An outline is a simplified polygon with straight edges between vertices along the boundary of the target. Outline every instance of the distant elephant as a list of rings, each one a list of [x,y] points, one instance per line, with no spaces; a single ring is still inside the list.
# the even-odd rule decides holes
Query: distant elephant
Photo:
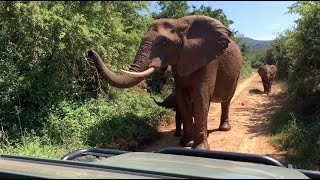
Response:
[[[168,108],[166,109],[171,109],[176,112],[175,119],[176,125],[176,129],[174,135],[175,136],[181,136],[181,127],[182,123],[181,114],[179,111],[176,99],[176,95],[174,91],[172,94],[171,94],[161,102],[158,102],[152,97],[155,103],[160,106],[163,107]]]
[[[120,88],[128,88],[136,85],[149,75],[156,70],[171,65],[174,79],[177,103],[183,122],[183,134],[180,139],[181,146],[190,146],[194,149],[210,149],[207,140],[207,121],[210,102],[221,103],[222,111],[219,129],[222,131],[228,131],[232,128],[229,122],[229,106],[236,89],[240,72],[242,57],[241,52],[237,44],[230,38],[231,32],[219,21],[210,17],[199,15],[192,15],[176,19],[169,19],[167,18],[155,20],[148,29],[143,38],[133,63],[128,71],[122,70],[122,75],[115,74],[107,68],[96,52],[92,50],[89,51],[87,57],[93,60],[99,73],[111,85]],[[193,106],[185,100],[186,95],[192,98]],[[192,117],[194,113],[194,122]]]
[[[263,65],[265,66],[261,66],[258,70],[258,72],[261,78],[263,85],[264,89],[264,93],[267,93],[268,96],[270,92],[271,94],[271,89],[272,83],[275,78],[277,71],[277,69],[275,65]]]

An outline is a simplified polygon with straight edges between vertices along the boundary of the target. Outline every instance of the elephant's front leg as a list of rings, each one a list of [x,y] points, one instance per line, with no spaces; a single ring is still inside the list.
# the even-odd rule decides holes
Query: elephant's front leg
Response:
[[[264,94],[267,93],[267,81],[263,79],[262,80],[264,90]]]
[[[219,130],[222,131],[229,131],[231,128],[231,126],[229,122],[229,108],[231,100],[231,99],[229,100],[221,103],[221,112],[220,123]]]
[[[272,90],[271,88],[272,86],[273,79],[270,79],[269,84],[268,90],[268,94],[270,94]]]
[[[194,102],[194,116],[195,126],[194,143],[192,147],[194,149],[205,149],[210,150],[210,146],[208,145],[207,136],[207,121],[209,108],[210,104],[209,100],[209,96],[207,95],[202,94],[202,95],[196,97],[196,99]]]
[[[178,108],[176,112],[177,112],[180,117],[181,122],[182,120],[183,128],[183,134],[181,138],[180,137],[180,142],[181,146],[188,147],[192,146],[193,142],[194,126],[192,114],[192,103],[187,101],[189,100],[185,98],[185,97],[189,96],[187,90],[185,89],[179,90],[180,89],[176,88],[176,97]]]
[[[268,96],[269,95],[271,87],[271,81],[268,79],[266,82],[266,90],[267,88],[266,92]]]

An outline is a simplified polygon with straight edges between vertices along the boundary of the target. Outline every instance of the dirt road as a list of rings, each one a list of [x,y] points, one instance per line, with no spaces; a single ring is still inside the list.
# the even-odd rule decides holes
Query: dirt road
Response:
[[[270,121],[270,116],[279,105],[279,97],[283,93],[276,81],[272,87],[272,93],[267,96],[266,94],[262,94],[263,88],[260,76],[255,72],[251,77],[239,83],[237,89],[230,106],[230,112],[229,117],[232,128],[230,131],[226,132],[217,131],[220,121],[221,108],[219,103],[211,103],[208,119],[208,132],[209,134],[208,141],[211,150],[225,151],[232,152],[252,153],[256,154],[267,155],[281,161],[283,152],[275,147],[272,146],[269,139],[266,134],[266,129],[267,125]],[[169,126],[158,129],[161,133],[160,139],[144,148],[143,151],[156,151],[168,147],[175,147],[179,146],[179,137],[174,137],[173,135],[176,125],[172,124]]]

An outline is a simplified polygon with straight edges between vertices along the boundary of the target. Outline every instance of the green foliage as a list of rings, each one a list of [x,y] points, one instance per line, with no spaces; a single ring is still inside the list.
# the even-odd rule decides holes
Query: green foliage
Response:
[[[146,81],[149,86],[150,89],[153,94],[158,94],[162,96],[164,98],[171,94],[174,89],[174,81],[172,71],[170,67],[166,68],[164,68],[150,75],[147,79],[147,81]]]
[[[87,147],[98,147],[127,150],[136,150],[157,136],[157,127],[161,122],[161,118],[165,116],[169,111],[158,106],[142,91],[123,90],[121,93],[117,93],[114,100],[108,101],[101,99],[89,99],[81,104],[75,102],[65,101],[61,102],[56,106],[51,107],[46,126],[39,132],[32,131],[30,132],[24,132],[24,136],[19,140],[13,141],[10,134],[4,139],[7,143],[0,145],[0,152],[8,154],[30,155],[39,157],[60,158],[65,154],[76,149]]]
[[[179,18],[187,15],[188,13],[188,9],[190,8],[186,1],[159,1],[158,4],[160,6],[161,12],[157,14],[155,13],[152,14],[152,15],[154,19],[167,18]]]
[[[139,147],[154,137],[156,132],[157,127],[162,116],[164,116],[167,111],[159,107],[143,92],[138,91],[130,92],[130,90],[124,90],[116,95],[115,99],[110,101],[91,99],[81,104],[66,102],[61,102],[58,107],[51,108],[51,113],[49,117],[49,122],[45,130],[45,134],[48,134],[55,139],[57,144],[63,144],[69,146],[75,146],[78,144],[88,145],[92,147],[97,146],[107,148],[129,150],[133,150]]]
[[[59,159],[65,155],[66,154],[77,149],[84,148],[83,146],[77,145],[69,149],[64,146],[58,146],[50,142],[50,139],[46,136],[42,136],[40,137],[33,134],[27,134],[21,138],[21,142],[14,144],[11,143],[7,141],[6,142],[1,144],[0,149],[0,154],[7,154],[23,156],[31,156],[43,158]]]
[[[152,15],[154,19],[165,18],[180,18],[184,16],[191,15],[204,15],[217,19],[223,23],[226,27],[229,27],[232,23],[233,25],[233,21],[228,19],[227,17],[224,13],[222,9],[212,9],[212,7],[208,6],[201,5],[199,9],[197,9],[194,5],[191,10],[189,5],[188,5],[187,1],[158,1],[158,5],[160,6],[161,12],[157,13],[153,13]]]
[[[286,163],[293,164],[295,168],[306,169],[320,170],[319,161],[320,163],[320,140],[319,142],[320,137],[318,132],[320,131],[320,125],[319,121],[303,121],[299,120],[299,114],[294,112],[295,107],[291,105],[295,103],[291,101],[293,100],[288,100],[283,106],[280,110],[276,111],[274,115],[272,123],[270,125],[270,134],[272,137],[272,141],[277,145],[286,150],[285,159]]]
[[[11,2],[5,1],[0,3],[0,108],[1,139],[10,142],[5,146],[1,142],[1,149],[19,153],[25,148],[30,150],[42,146],[49,148],[62,145],[74,149],[89,144],[85,139],[95,133],[88,128],[103,121],[105,116],[101,112],[109,113],[102,110],[96,110],[94,106],[106,106],[105,100],[90,101],[91,98],[96,97],[96,84],[93,80],[95,70],[82,54],[93,48],[100,53],[103,59],[109,60],[110,68],[114,70],[128,66],[134,57],[145,30],[152,20],[150,16],[137,14],[138,11],[147,10],[148,2],[85,2],[81,1],[67,2],[35,2]],[[127,120],[131,119],[138,125],[144,125],[140,122],[148,121],[146,116],[138,115],[134,113],[124,111],[122,115],[114,115],[108,119],[120,119],[125,116]],[[155,110],[159,113],[154,113],[149,117],[162,116],[161,111],[150,106],[145,106],[153,112]],[[32,139],[38,137],[43,137],[47,134],[50,142]],[[108,93],[104,97],[108,99],[119,97],[114,93]],[[148,101],[144,98],[139,98],[145,101],[140,103],[155,104],[151,101]],[[106,84],[102,83],[102,89],[110,90]],[[141,139],[128,136],[140,143]],[[92,115],[92,109],[101,113]],[[95,146],[94,141],[89,145]]]
[[[242,55],[242,62],[240,74],[240,80],[249,77],[252,73],[251,63],[253,58],[253,54],[250,51],[250,49],[248,45],[246,44],[242,44],[241,43],[240,48]]]
[[[286,108],[283,108],[274,121],[278,121],[277,130],[273,132],[277,135],[277,142],[284,147],[287,152],[287,160],[297,165],[299,168],[320,170],[320,143],[319,139],[320,123],[320,63],[319,56],[320,52],[319,39],[320,17],[319,13],[320,7],[320,3],[311,1],[301,2],[300,1],[289,7],[289,12],[294,13],[299,13],[300,17],[296,22],[296,28],[292,30],[288,30],[279,36],[267,53],[266,60],[269,62],[275,62],[278,67],[278,75],[287,79],[288,89],[288,98],[285,104]]]
[[[227,27],[229,27],[232,23],[233,25],[233,21],[228,19],[226,15],[223,11],[222,9],[212,9],[212,7],[208,6],[201,5],[199,9],[196,9],[196,7],[192,7],[193,9],[189,15],[205,15],[219,20],[223,24]]]

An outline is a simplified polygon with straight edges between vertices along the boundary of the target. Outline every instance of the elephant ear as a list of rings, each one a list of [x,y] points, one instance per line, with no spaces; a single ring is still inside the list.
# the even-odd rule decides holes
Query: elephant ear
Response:
[[[231,33],[220,21],[210,18],[198,18],[193,20],[183,34],[183,45],[180,56],[176,66],[178,75],[183,77],[189,75],[207,64],[215,59],[217,55],[223,54],[228,45],[231,41],[229,37]]]

